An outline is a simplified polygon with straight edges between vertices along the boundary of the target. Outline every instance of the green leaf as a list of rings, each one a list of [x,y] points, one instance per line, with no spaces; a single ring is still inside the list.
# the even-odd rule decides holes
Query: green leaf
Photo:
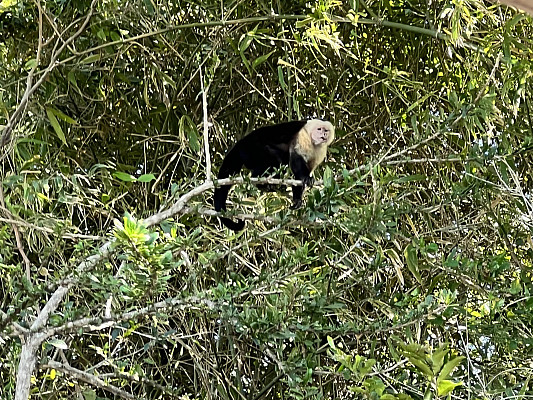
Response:
[[[194,152],[198,152],[200,149],[200,145],[199,138],[196,131],[190,130],[187,133],[188,138],[190,147]]]
[[[254,69],[263,63],[267,61],[270,56],[276,51],[274,50],[267,54],[261,56],[255,59],[252,63],[252,68],[254,68]]]
[[[100,54],[96,54],[87,57],[80,62],[82,64],[87,64],[95,62],[100,60]]]
[[[286,90],[287,86],[284,79],[283,71],[282,67],[278,65],[278,79],[281,86],[283,90]]]
[[[196,127],[194,123],[191,118],[187,115],[183,115],[180,119],[179,124],[179,128],[180,136],[186,136],[189,142],[190,149],[197,153],[200,149],[200,143],[199,138]]]
[[[420,284],[421,282],[421,277],[418,268],[418,261],[417,252],[415,248],[410,244],[406,247],[404,253],[406,260],[407,266],[410,271],[417,280]]]
[[[37,197],[47,202],[50,202],[50,200],[47,196],[42,193],[38,192],[37,194],[36,192]]]
[[[501,181],[502,179],[504,183],[509,184],[509,175],[508,171],[507,164],[502,162],[498,164],[500,168],[499,169],[501,177]]]
[[[78,125],[78,122],[72,118],[65,114],[61,111],[53,108],[49,108],[54,115],[58,118],[64,121],[73,125]]]
[[[88,390],[84,391],[83,390],[82,394],[84,398],[84,400],[96,400],[97,396],[95,391],[91,389]]]
[[[155,175],[153,174],[144,174],[138,177],[140,178],[136,179],[140,182],[149,182],[156,179]]]
[[[28,70],[29,70],[37,66],[37,61],[34,57],[33,59],[28,60],[25,65],[25,69]]]
[[[106,41],[106,35],[103,29],[100,29],[97,33],[97,37],[101,39],[102,41]]]
[[[443,381],[448,378],[451,373],[465,358],[464,356],[459,356],[447,362],[441,370],[437,380],[437,383]]]
[[[74,70],[70,70],[67,76],[68,80],[71,84],[77,88],[78,87],[77,82],[75,75],[75,74]]]
[[[246,34],[239,44],[239,50],[241,54],[248,48],[254,39],[254,37],[248,34]]]
[[[133,176],[127,173],[116,171],[111,174],[116,178],[123,181],[128,182],[136,181],[137,179]]]
[[[333,174],[332,170],[328,167],[326,167],[323,176],[324,187],[326,188],[330,188],[333,184],[334,181]]]
[[[176,89],[177,86],[175,81],[166,73],[162,71],[158,71],[162,78],[165,83],[169,85],[174,89]]]
[[[437,351],[433,353],[431,357],[432,363],[432,369],[434,374],[437,374],[441,370],[444,360],[445,357],[449,350],[448,351],[447,345],[443,345]]]
[[[112,40],[112,41],[117,42],[121,40],[121,38],[117,32],[113,31],[111,33],[110,31],[110,36]]]
[[[154,3],[152,1],[148,0],[145,0],[143,1],[147,12],[150,16],[153,16],[155,13]]]
[[[413,400],[412,397],[406,394],[401,393],[397,395],[398,400]]]
[[[520,13],[516,15],[510,20],[505,24],[507,29],[513,27],[520,22],[525,19],[527,19],[527,16],[524,14]]]
[[[46,112],[49,120],[55,132],[59,138],[63,143],[63,144],[67,146],[67,142],[63,131],[54,113],[51,108],[46,108]]]
[[[447,380],[445,380],[438,383],[438,396],[444,396],[451,392],[455,387],[463,385],[462,384],[462,382],[455,383],[451,381]]]
[[[308,17],[308,18],[301,20],[296,22],[296,28],[300,28],[305,26],[309,24],[313,21],[313,18]]]
[[[417,136],[419,135],[418,128],[418,124],[416,115],[412,115],[411,118],[411,123],[413,130],[415,134],[415,136]],[[410,110],[409,109],[405,112],[407,113],[412,110]]]
[[[327,341],[329,345],[332,349],[335,349],[336,347],[334,343],[333,338],[329,336],[327,336]]]
[[[400,178],[396,180],[397,183],[401,183],[413,181],[423,181],[427,179],[427,177],[426,175],[416,174],[415,175],[411,175]]]
[[[427,364],[427,363],[423,361],[418,358],[414,357],[411,355],[407,354],[407,357],[410,362],[422,373],[426,376],[429,381],[430,378],[431,380],[434,375],[431,369]]]

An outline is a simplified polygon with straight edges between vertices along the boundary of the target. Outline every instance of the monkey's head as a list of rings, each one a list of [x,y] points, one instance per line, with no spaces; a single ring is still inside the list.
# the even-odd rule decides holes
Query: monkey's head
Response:
[[[307,122],[306,128],[310,135],[313,145],[316,146],[324,145],[329,146],[335,138],[335,130],[333,126],[330,122],[314,119]]]

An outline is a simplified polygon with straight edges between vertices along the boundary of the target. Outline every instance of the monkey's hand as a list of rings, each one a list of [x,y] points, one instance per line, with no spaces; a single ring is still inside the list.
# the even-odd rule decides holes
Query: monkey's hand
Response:
[[[310,188],[314,185],[314,178],[311,176],[307,176],[302,179],[302,180],[304,187],[306,186]]]

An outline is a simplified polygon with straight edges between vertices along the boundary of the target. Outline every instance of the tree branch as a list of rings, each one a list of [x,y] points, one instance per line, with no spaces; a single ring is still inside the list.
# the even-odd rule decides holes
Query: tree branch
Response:
[[[31,262],[27,256],[23,246],[21,237],[20,232],[16,224],[10,223],[15,235],[15,240],[17,248],[23,259],[26,268],[25,273],[26,271],[26,277],[30,283],[31,281]],[[0,205],[6,216],[11,217],[11,212],[7,208],[5,203],[4,196],[3,187],[0,182]]]
[[[70,366],[54,361],[49,361],[48,364],[43,365],[43,368],[55,369],[65,374],[70,375],[75,378],[82,381],[114,394],[115,395],[127,399],[136,399],[136,397],[130,393],[127,392],[100,379],[94,375],[85,372]]]
[[[137,320],[141,318],[155,314],[172,310],[190,310],[195,307],[199,309],[201,307],[211,310],[217,310],[221,308],[223,304],[220,304],[208,299],[193,296],[185,299],[179,298],[169,298],[146,307],[137,310],[115,315],[110,317],[88,317],[69,322],[61,326],[48,329],[41,331],[49,337],[74,331],[84,330],[89,331],[98,331],[118,324],[124,321],[133,320]]]
[[[203,127],[204,147],[206,162],[206,181],[211,181],[211,163],[209,147],[209,143],[208,128],[209,130],[208,121],[207,96],[207,92],[208,88],[205,86],[203,77],[202,72],[200,66],[200,78],[202,94],[203,114]]]
[[[27,336],[23,338],[24,344],[22,347],[17,375],[15,393],[15,400],[27,400],[29,397],[31,378],[36,362],[37,354],[43,341],[50,337],[50,332],[36,332],[43,328],[48,321],[50,314],[56,310],[64,296],[65,296],[76,281],[73,279],[65,280],[65,284],[57,288],[38,315],[31,327],[30,332]],[[108,241],[100,249],[101,253],[89,257],[80,263],[77,268],[77,272],[81,272],[95,265],[109,254],[112,241]]]

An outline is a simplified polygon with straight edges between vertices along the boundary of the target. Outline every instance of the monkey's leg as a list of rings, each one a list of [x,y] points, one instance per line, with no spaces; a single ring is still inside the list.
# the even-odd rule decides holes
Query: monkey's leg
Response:
[[[313,182],[313,178],[310,176],[311,172],[307,165],[306,161],[301,156],[296,153],[292,153],[290,160],[290,167],[294,174],[296,179],[302,180],[303,184],[302,186],[293,186],[292,190],[293,192],[293,202],[292,209],[299,209],[302,205],[302,196],[306,186],[311,186]]]

